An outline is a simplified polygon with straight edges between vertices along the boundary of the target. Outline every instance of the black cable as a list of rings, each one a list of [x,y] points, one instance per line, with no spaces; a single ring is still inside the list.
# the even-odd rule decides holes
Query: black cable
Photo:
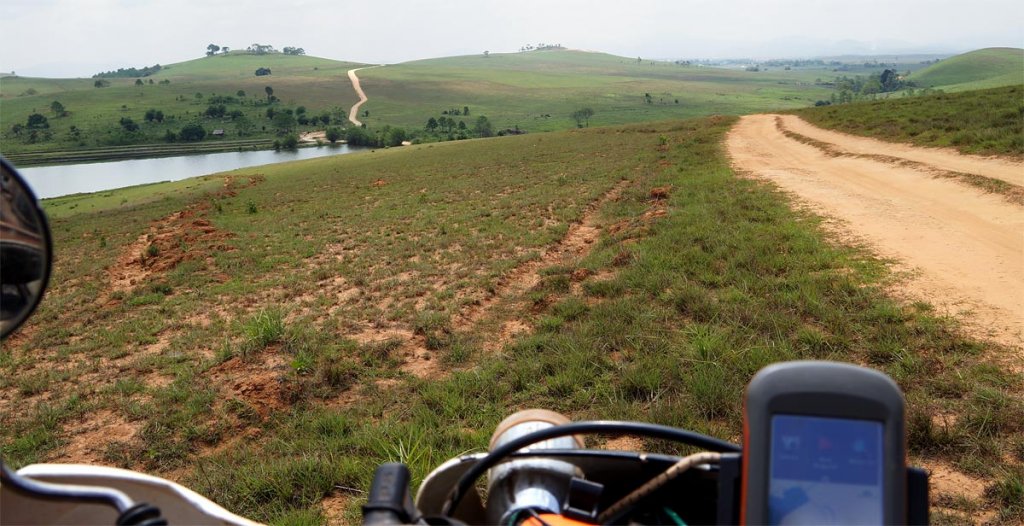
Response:
[[[563,436],[593,434],[597,433],[622,435],[627,434],[668,440],[718,452],[741,452],[741,447],[736,444],[705,435],[672,427],[648,423],[617,421],[583,421],[546,428],[529,434],[509,442],[491,452],[463,474],[442,509],[442,515],[448,516],[456,509],[464,496],[481,475],[513,453],[536,443]]]
[[[168,526],[167,520],[161,517],[161,513],[158,507],[144,503],[139,503],[120,514],[116,522],[116,526]]]

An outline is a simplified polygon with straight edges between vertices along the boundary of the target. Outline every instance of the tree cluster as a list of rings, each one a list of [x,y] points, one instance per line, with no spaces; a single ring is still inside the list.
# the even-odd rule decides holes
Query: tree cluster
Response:
[[[821,105],[846,103],[867,97],[872,97],[878,94],[889,93],[907,89],[913,89],[916,85],[912,81],[906,80],[906,75],[902,75],[892,69],[887,69],[874,73],[866,77],[862,76],[849,77],[845,76],[837,77],[833,82],[821,84],[833,86],[836,90],[831,96],[829,101],[820,101]]]
[[[522,47],[518,50],[521,52],[534,51],[555,50],[566,49],[560,44],[550,44],[540,43],[535,46],[528,44]]]
[[[277,52],[272,45],[266,45],[255,43],[246,48],[246,51],[251,54],[260,55],[275,53]]]
[[[291,47],[287,46],[282,49],[282,52],[286,55],[293,55],[297,56],[301,55],[305,55],[305,50],[300,47]]]
[[[93,75],[92,78],[130,78],[147,77],[161,70],[162,66],[158,64],[152,66],[139,68],[119,68],[118,70],[98,73]]]
[[[272,74],[271,69],[265,67],[261,67],[256,70],[255,71],[255,75],[258,76],[267,76]]]
[[[462,120],[457,120],[443,114],[440,118],[430,117],[426,123],[424,129],[431,134],[448,134],[447,140],[458,140],[470,138],[470,134],[477,137],[490,137],[494,135],[493,127],[487,116],[478,116],[473,125],[472,129]]]

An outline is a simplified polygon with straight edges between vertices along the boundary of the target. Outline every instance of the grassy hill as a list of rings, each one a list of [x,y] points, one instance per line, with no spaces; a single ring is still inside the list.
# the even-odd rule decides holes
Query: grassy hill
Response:
[[[386,124],[422,128],[429,117],[440,117],[442,111],[469,106],[472,115],[455,117],[471,125],[476,116],[485,115],[499,128],[519,127],[529,131],[547,131],[576,127],[571,113],[586,106],[595,110],[590,125],[604,125],[718,114],[735,114],[807,106],[819,99],[828,98],[829,90],[815,84],[815,80],[835,75],[825,69],[792,71],[777,68],[757,72],[643,60],[598,53],[562,49],[517,53],[453,57],[418,61],[365,70],[359,75],[371,100],[363,107],[371,112],[365,121],[372,125]]]
[[[258,56],[241,53],[230,53],[166,66],[137,85],[135,78],[109,78],[107,87],[95,87],[96,79],[55,79],[7,77],[0,84],[0,150],[5,154],[103,148],[134,144],[163,143],[167,131],[177,132],[186,124],[199,123],[210,132],[217,128],[226,130],[226,139],[274,138],[274,131],[266,113],[266,87],[270,85],[279,101],[275,108],[305,107],[309,115],[331,114],[342,123],[350,105],[358,101],[345,72],[358,64],[313,57],[276,54]],[[226,112],[240,111],[251,124],[251,129],[241,137],[237,118],[202,116],[214,96],[231,97],[225,104]],[[15,135],[11,126],[25,123],[32,112],[47,116],[49,128],[38,130],[33,139],[30,129]],[[149,108],[164,112],[164,122],[145,122],[144,115]],[[121,118],[130,118],[141,127],[138,132],[124,133]],[[67,116],[58,116],[51,111],[52,101],[59,101],[67,111]],[[271,68],[273,75],[256,77],[255,70],[261,67]]]
[[[477,116],[486,115],[497,129],[520,127],[528,131],[549,131],[576,127],[570,114],[583,107],[593,108],[592,126],[803,107],[828,96],[829,89],[814,83],[833,74],[824,68],[786,71],[779,67],[757,72],[646,61],[597,53],[563,50],[524,53],[432,59],[364,70],[360,75],[369,97],[367,125],[379,129],[387,124],[420,131],[428,119],[454,108],[459,111],[458,119],[471,128]],[[259,56],[237,52],[168,65],[136,86],[135,78],[108,79],[109,87],[95,88],[95,79],[63,79],[5,78],[0,85],[0,150],[25,161],[61,158],[57,155],[26,154],[86,149],[104,150],[125,145],[163,143],[166,132],[178,132],[185,124],[198,123],[209,131],[220,128],[227,132],[219,144],[226,148],[252,147],[232,140],[272,139],[276,132],[267,114],[265,87],[270,85],[280,100],[275,109],[304,107],[310,115],[329,113],[342,124],[349,108],[357,99],[345,72],[356,64],[311,57],[276,54]],[[240,111],[252,125],[243,138],[237,119],[203,116],[213,96],[233,98],[225,103],[227,112]],[[25,123],[32,112],[47,116],[50,128],[13,133],[12,126]],[[166,115],[163,123],[143,122],[146,110],[159,109]],[[127,117],[142,127],[138,132],[124,133],[119,121]],[[52,101],[59,101],[69,113],[60,117],[49,110]],[[253,73],[259,68],[270,68],[273,75],[257,77]],[[468,105],[470,116],[460,113]]]
[[[966,53],[945,59],[929,67],[911,74],[910,79],[921,87],[940,87],[947,91],[960,91],[1020,84],[1024,83],[1024,49],[1016,48],[987,48]]]
[[[842,131],[891,141],[908,142],[924,146],[954,147],[965,153],[992,154],[1024,157],[1024,83],[1012,86],[956,93],[935,93],[908,97],[802,109],[794,111],[814,124]]]
[[[901,305],[884,294],[890,282],[883,264],[865,252],[835,245],[819,231],[817,218],[791,209],[780,191],[732,173],[720,141],[735,119],[714,117],[415,146],[248,169],[185,181],[46,200],[59,253],[47,297],[31,324],[0,352],[0,453],[15,466],[43,460],[74,460],[133,467],[179,479],[228,508],[258,520],[282,524],[355,523],[362,495],[338,488],[367,488],[374,466],[389,459],[409,462],[416,483],[447,457],[484,448],[496,422],[517,409],[546,406],[575,418],[639,419],[740,439],[742,389],[756,370],[773,361],[817,358],[867,363],[892,375],[908,395],[908,448],[914,462],[927,461],[984,479],[989,493],[977,500],[938,494],[935,500],[968,515],[990,509],[1005,523],[1021,519],[1021,377],[988,361],[991,345],[966,339],[926,304]]]

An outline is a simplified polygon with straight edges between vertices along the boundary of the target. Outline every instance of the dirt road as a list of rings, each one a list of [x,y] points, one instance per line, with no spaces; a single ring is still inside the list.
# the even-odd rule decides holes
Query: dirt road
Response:
[[[370,66],[366,67],[353,69],[348,71],[348,76],[360,100],[350,108],[349,119],[355,126],[362,126],[362,122],[358,120],[359,109],[368,99],[361,87],[360,82],[356,74],[357,71],[374,67],[381,67],[379,66]]]
[[[1024,348],[1024,208],[950,178],[937,177],[927,172],[928,167],[1001,179],[1019,185],[1024,183],[1024,165],[1010,161],[961,155],[955,152],[884,143],[816,128],[793,116],[755,115],[743,117],[727,137],[727,147],[736,169],[774,182],[823,215],[840,220],[839,232],[868,244],[882,256],[899,260],[912,274],[901,293],[933,303],[940,311],[960,318],[974,334],[1020,349]],[[863,155],[879,155],[913,161],[918,167],[851,155],[828,155],[819,148],[783,135],[784,129],[827,144],[832,151]]]

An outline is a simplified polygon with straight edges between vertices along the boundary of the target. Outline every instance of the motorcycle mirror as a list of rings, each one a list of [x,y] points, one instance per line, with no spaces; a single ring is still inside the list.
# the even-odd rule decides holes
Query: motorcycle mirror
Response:
[[[52,260],[52,241],[46,217],[35,195],[25,180],[6,159],[0,158],[0,338],[5,338],[27,319],[41,300],[49,278]]]

